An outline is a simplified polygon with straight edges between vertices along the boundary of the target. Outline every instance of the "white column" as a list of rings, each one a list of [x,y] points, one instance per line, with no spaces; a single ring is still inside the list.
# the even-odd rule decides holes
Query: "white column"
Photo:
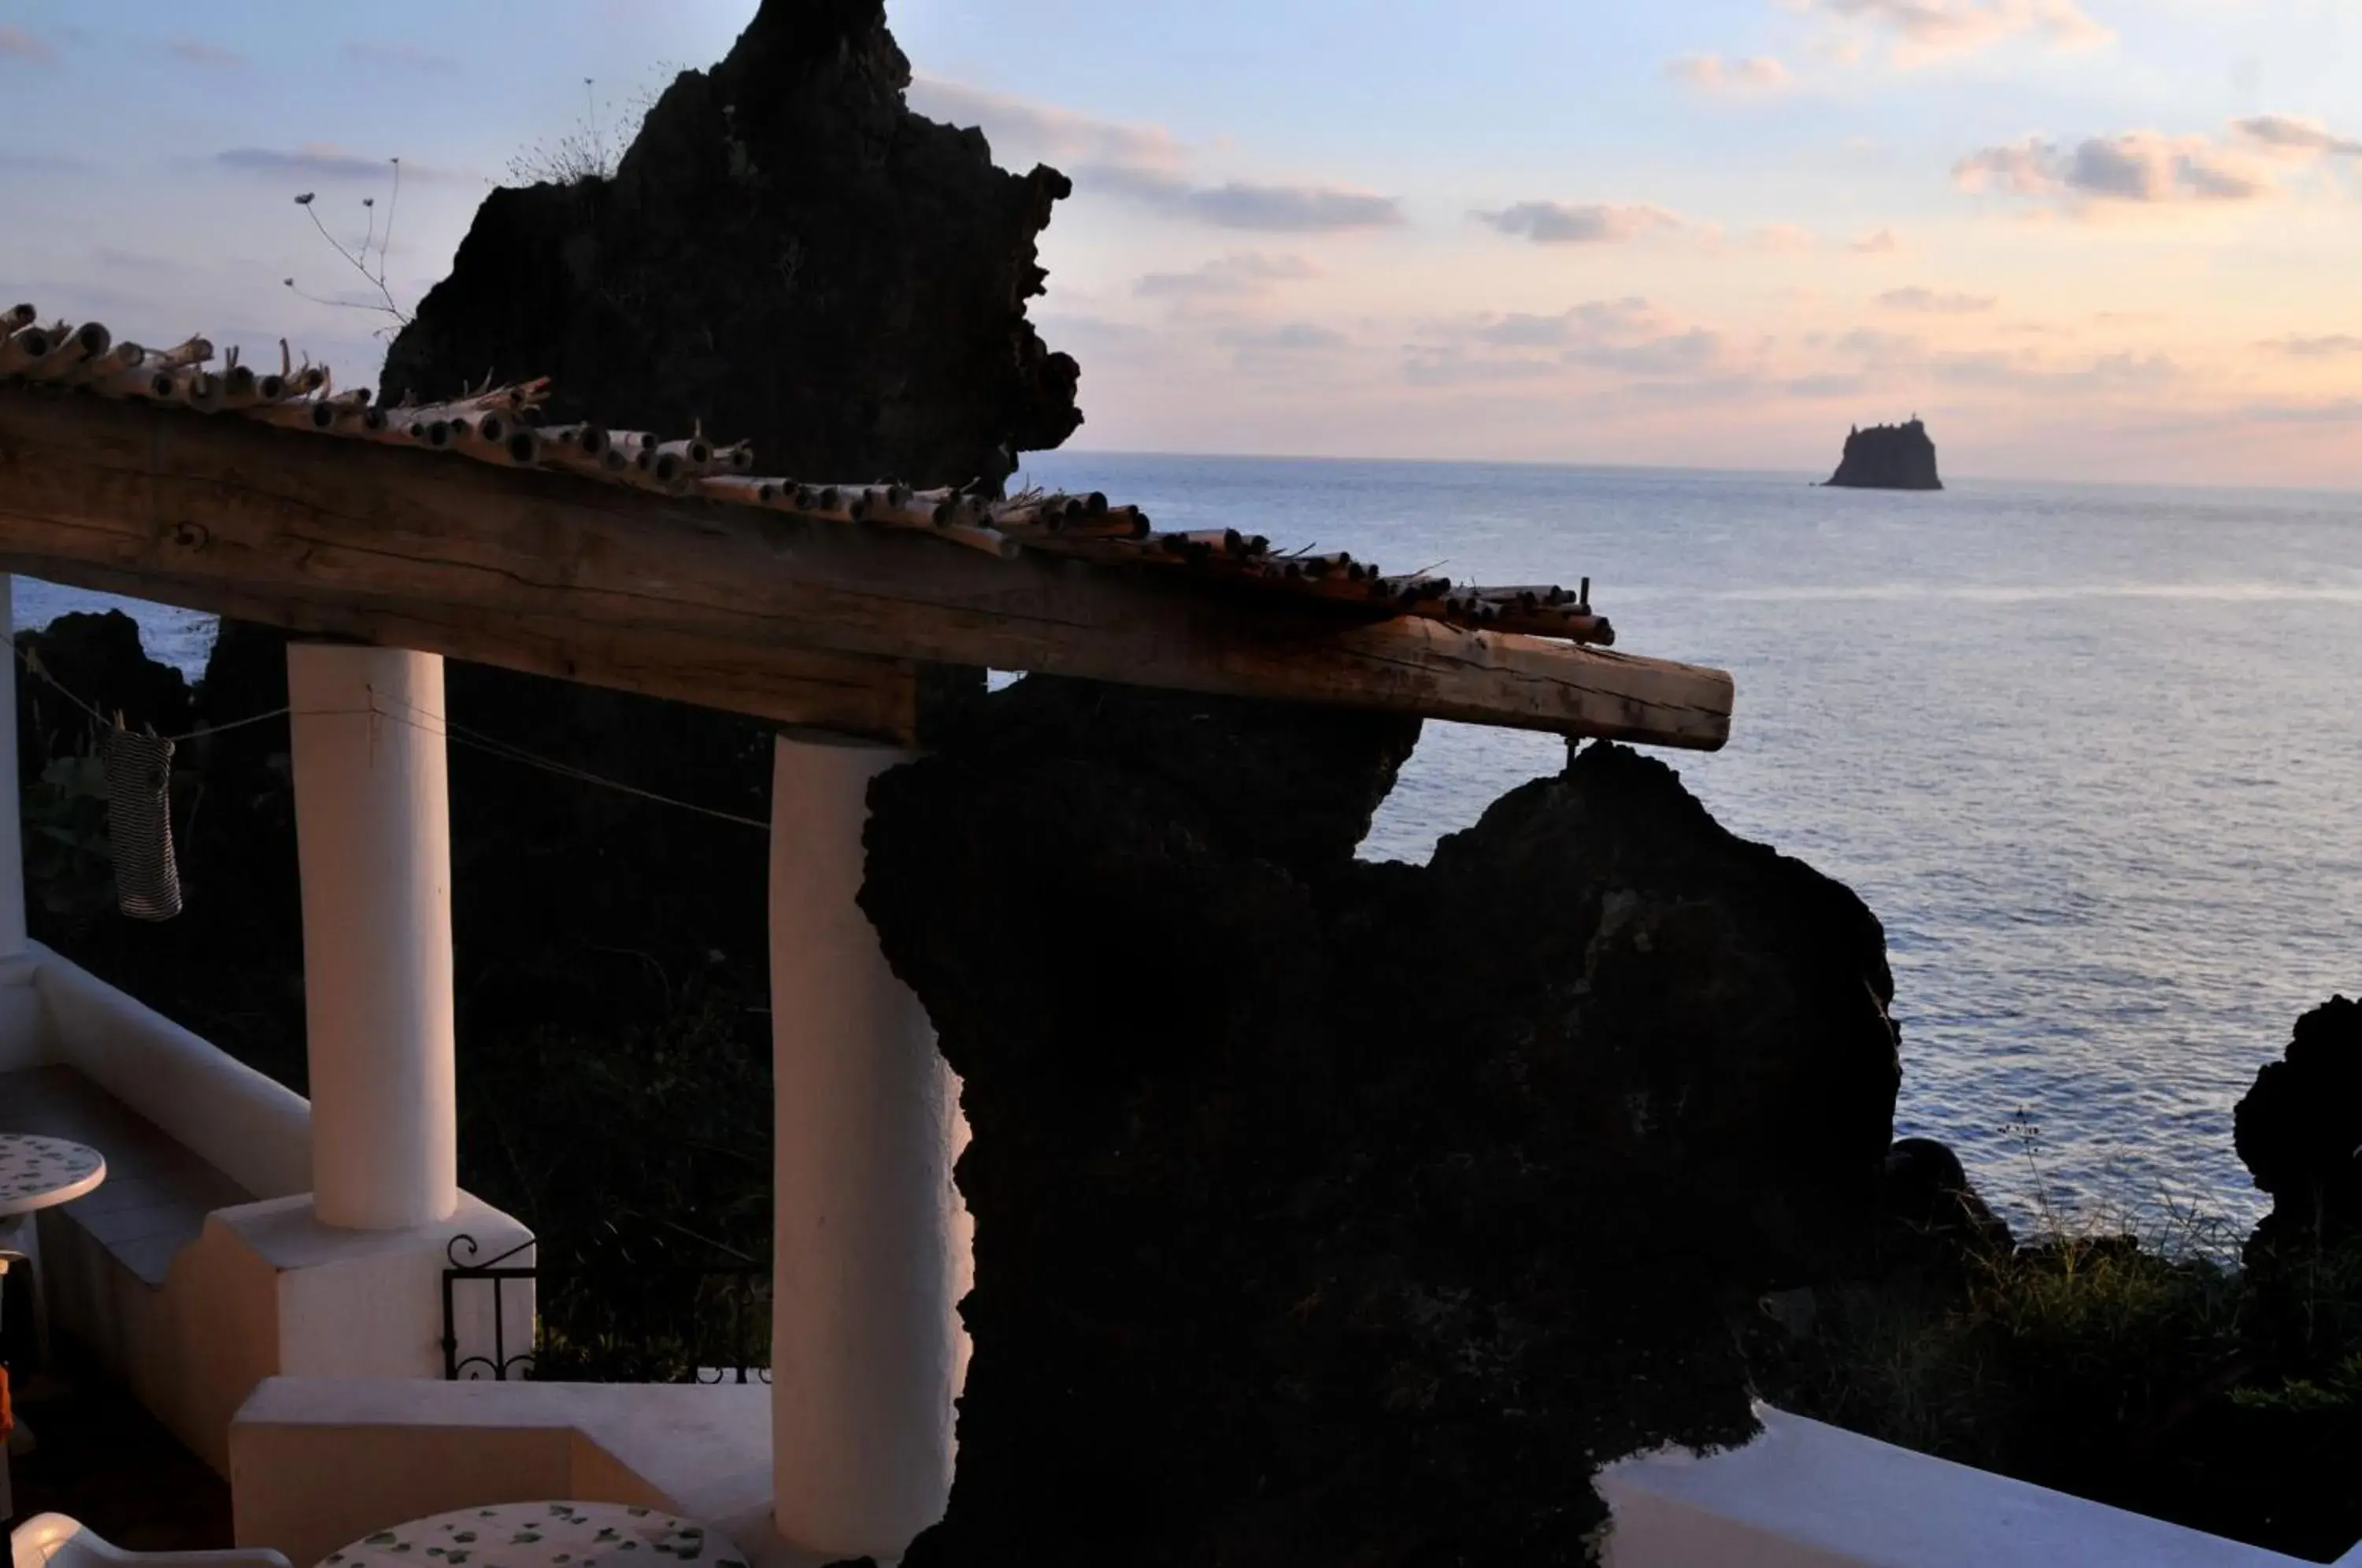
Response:
[[[911,756],[895,749],[800,736],[778,740],[775,756],[769,916],[775,1073],[775,1294],[772,1348],[775,1523],[789,1542],[833,1556],[899,1557],[914,1535],[943,1516],[953,1470],[954,1408],[965,1353],[955,1301],[965,1274],[965,1236],[951,1173],[957,1096],[922,1004],[887,966],[875,932],[855,900],[864,875],[863,833],[869,780]]]
[[[315,1217],[325,1224],[366,1231],[399,1230],[447,1219],[458,1207],[449,838],[443,665],[440,656],[361,646],[291,644],[288,650],[292,762],[302,891]]]
[[[17,748],[17,660],[14,652],[13,576],[0,572],[0,629],[5,629],[12,643],[7,679],[0,683],[0,958],[15,956],[28,947]]]

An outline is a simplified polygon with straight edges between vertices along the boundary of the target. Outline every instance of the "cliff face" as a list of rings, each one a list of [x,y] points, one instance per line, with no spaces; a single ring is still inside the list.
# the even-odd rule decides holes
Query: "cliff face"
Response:
[[[381,387],[386,396],[445,397],[482,378],[553,377],[552,423],[593,416],[617,427],[685,431],[699,418],[713,435],[752,441],[767,471],[832,480],[901,480],[921,486],[1001,480],[1020,450],[1054,447],[1078,425],[1076,362],[1045,348],[1024,313],[1044,281],[1035,245],[1068,181],[1046,167],[1021,177],[995,168],[981,133],[931,123],[902,105],[911,70],[886,28],[881,0],[767,0],[725,60],[709,71],[683,72],[653,107],[613,179],[496,191],[484,203],[447,280],[431,292],[390,350]]]
[[[1882,1174],[1899,1072],[1881,927],[1856,898],[1804,865],[1723,831],[1661,763],[1606,745],[1506,797],[1423,867],[1356,864],[1348,856],[1418,731],[1396,720],[1031,679],[990,699],[975,734],[873,785],[864,907],[935,1022],[974,1132],[956,1174],[976,1221],[975,1287],[961,1309],[973,1340],[950,1512],[904,1559],[912,1568],[978,1565],[1588,1563],[1603,1507],[1582,1484],[1596,1459],[1670,1441],[1731,1442],[1753,1425],[1727,1306],[1817,1270],[1868,1223]]]
[[[1852,431],[1846,441],[1840,465],[1827,483],[1832,486],[1940,491],[1944,488],[1937,475],[1936,449],[1922,422],[1915,418],[1898,425],[1880,425]]]

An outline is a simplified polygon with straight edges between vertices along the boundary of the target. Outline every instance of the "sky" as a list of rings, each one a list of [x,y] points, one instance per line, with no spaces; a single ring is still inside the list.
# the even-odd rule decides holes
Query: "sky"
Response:
[[[1086,425],[1069,445],[1094,449],[1650,464],[1803,471],[1829,466],[1848,425],[1921,415],[1952,475],[2362,488],[2362,0],[889,0],[889,20],[914,67],[913,108],[984,129],[1002,164],[1053,163],[1076,178],[1042,245],[1051,288],[1032,308],[1046,341],[1080,359]],[[373,379],[385,301],[410,305],[443,273],[483,193],[567,137],[614,137],[662,83],[724,54],[755,0],[586,0],[557,8],[491,0],[292,7],[265,0],[0,0],[0,293],[157,343],[196,330],[274,359],[281,337],[358,385]],[[392,213],[381,295],[330,247],[359,248]]]

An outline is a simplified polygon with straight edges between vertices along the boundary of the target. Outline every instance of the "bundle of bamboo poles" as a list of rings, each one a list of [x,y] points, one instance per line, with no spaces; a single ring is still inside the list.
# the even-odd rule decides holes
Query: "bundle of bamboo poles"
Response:
[[[1140,508],[1110,504],[1106,495],[1028,492],[1006,499],[897,484],[834,485],[756,476],[754,454],[745,443],[717,447],[700,429],[682,439],[590,424],[544,425],[548,379],[496,387],[488,382],[449,402],[379,406],[366,389],[337,393],[328,367],[294,362],[281,339],[278,370],[259,372],[240,363],[235,348],[214,369],[215,346],[199,337],[160,351],[116,340],[102,323],[41,325],[31,304],[0,310],[0,381],[39,383],[209,413],[230,413],[290,429],[459,455],[503,466],[549,469],[669,495],[773,510],[807,520],[916,532],[1007,559],[1028,550],[1111,565],[1169,568],[1253,590],[1329,601],[1365,620],[1408,616],[1600,645],[1615,641],[1611,623],[1591,610],[1588,578],[1575,591],[1554,586],[1474,587],[1428,573],[1391,575],[1344,552],[1275,551],[1268,539],[1232,529],[1156,532]]]

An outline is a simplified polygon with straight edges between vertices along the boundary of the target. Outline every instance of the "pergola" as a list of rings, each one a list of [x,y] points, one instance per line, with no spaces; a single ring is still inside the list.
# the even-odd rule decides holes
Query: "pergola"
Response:
[[[950,1473],[960,1353],[958,1206],[950,1177],[957,1099],[918,1000],[892,976],[857,905],[868,780],[910,756],[987,668],[1363,709],[1705,750],[1727,739],[1734,690],[1726,672],[1619,653],[1585,589],[1468,587],[1430,576],[1393,577],[1343,555],[1291,554],[1236,529],[1173,535],[1100,496],[982,496],[757,477],[745,449],[537,419],[538,387],[504,387],[428,408],[377,409],[315,368],[218,366],[201,339],[160,353],[116,342],[102,326],[41,327],[25,306],[0,315],[0,569],[285,627],[304,925],[315,1220],[325,1227],[392,1232],[447,1220],[458,1203],[444,655],[736,712],[777,723],[769,904],[776,1087],[773,1509],[782,1537],[823,1551],[892,1555],[940,1512]]]

